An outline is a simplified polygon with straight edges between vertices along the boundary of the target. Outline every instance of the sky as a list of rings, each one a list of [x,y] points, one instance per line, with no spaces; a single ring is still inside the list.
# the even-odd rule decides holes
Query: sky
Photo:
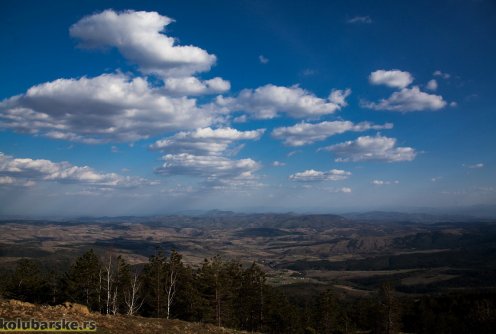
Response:
[[[496,93],[496,2],[488,0],[392,1],[48,1],[3,0],[0,8],[0,215],[58,216],[151,215],[196,210],[339,212],[367,210],[416,210],[423,208],[458,209],[496,205]]]

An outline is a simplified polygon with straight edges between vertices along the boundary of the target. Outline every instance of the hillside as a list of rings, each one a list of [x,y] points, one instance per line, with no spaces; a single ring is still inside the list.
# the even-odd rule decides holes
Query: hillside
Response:
[[[51,321],[65,319],[68,321],[76,321],[81,323],[84,321],[94,321],[98,329],[95,333],[118,334],[124,333],[143,334],[197,334],[210,333],[214,334],[241,333],[247,333],[240,331],[219,327],[209,324],[193,323],[177,320],[170,320],[155,318],[149,318],[133,316],[112,315],[108,316],[97,313],[89,312],[86,306],[77,304],[67,303],[63,305],[51,306],[39,305],[13,300],[0,300],[0,318],[6,320],[10,320],[19,318],[24,320],[33,318],[40,321]]]

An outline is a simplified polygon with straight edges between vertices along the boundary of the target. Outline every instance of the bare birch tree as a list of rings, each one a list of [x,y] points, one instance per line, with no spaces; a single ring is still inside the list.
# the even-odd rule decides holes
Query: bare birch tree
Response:
[[[141,283],[139,280],[139,274],[135,271],[132,277],[129,288],[124,295],[124,299],[127,309],[127,315],[133,315],[143,306],[144,299],[139,297],[141,287]]]
[[[110,310],[112,298],[113,281],[112,264],[112,255],[109,255],[107,261],[105,261],[104,270],[105,274],[106,292],[106,314],[110,314],[111,308]]]
[[[165,286],[166,290],[167,306],[167,319],[171,318],[170,317],[172,304],[173,304],[176,292],[178,273],[182,265],[182,256],[174,250],[171,253],[169,260],[166,264],[167,265]]]

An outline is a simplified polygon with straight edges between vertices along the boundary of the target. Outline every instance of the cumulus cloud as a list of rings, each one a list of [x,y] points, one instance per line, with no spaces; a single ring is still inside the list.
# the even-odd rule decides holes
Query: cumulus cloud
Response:
[[[361,106],[376,110],[383,110],[403,112],[408,112],[430,110],[438,110],[444,108],[447,104],[443,97],[438,95],[430,94],[420,91],[419,86],[414,86],[411,88],[404,88],[399,91],[395,92],[387,99],[382,99],[378,102],[363,102]]]
[[[261,119],[272,119],[283,113],[290,117],[294,118],[319,117],[325,115],[331,114],[345,106],[345,98],[349,93],[338,91],[334,91],[331,95],[337,102],[317,97],[309,91],[303,89],[296,85],[291,87],[277,86],[270,84],[254,89],[243,89],[236,98],[221,98],[217,99],[217,104],[231,111],[243,111],[251,114],[254,118]]]
[[[247,159],[233,160],[225,157],[214,155],[207,155],[201,156],[184,153],[178,154],[167,154],[161,158],[166,162],[154,171],[158,174],[165,175],[186,175],[206,178],[209,181],[229,180],[246,181],[256,178],[253,173],[261,167],[259,163],[251,159]]]
[[[369,136],[362,136],[353,141],[348,141],[338,144],[322,148],[321,150],[332,151],[337,157],[335,161],[339,162],[358,161],[369,161],[373,160],[390,162],[409,161],[413,160],[417,154],[414,148],[408,147],[396,147],[396,140],[397,139],[378,135],[373,137]]]
[[[290,175],[289,178],[290,180],[300,182],[308,182],[331,181],[335,181],[347,179],[352,173],[347,171],[342,170],[334,169],[327,171],[319,171],[312,169]]]
[[[272,164],[272,166],[277,167],[281,167],[286,165],[286,163],[278,161],[273,161]]]
[[[48,182],[69,183],[105,187],[134,187],[142,185],[150,185],[156,183],[142,178],[126,176],[122,176],[115,173],[100,173],[87,166],[75,166],[67,162],[54,162],[44,159],[16,158],[4,154],[0,152],[0,184],[5,185],[25,185],[29,183],[33,184],[40,181]]]
[[[405,88],[413,82],[413,77],[409,72],[397,70],[378,70],[373,72],[369,76],[369,83],[376,85],[384,85],[395,88]]]
[[[437,90],[438,86],[437,80],[433,79],[431,80],[427,83],[426,88],[432,91],[433,91]]]
[[[347,20],[347,23],[354,24],[369,24],[373,22],[370,16],[356,16]]]
[[[112,10],[106,10],[100,13],[85,17],[70,27],[71,36],[80,40],[83,48],[98,48],[115,47],[128,60],[138,65],[139,69],[146,74],[155,74],[161,76],[186,76],[194,73],[208,71],[216,61],[215,56],[198,47],[190,45],[182,46],[176,45],[176,40],[164,34],[165,27],[174,21],[170,18],[161,15],[156,12],[136,11],[129,10],[122,12],[116,12]]]
[[[228,149],[230,145],[236,141],[245,140],[258,140],[263,134],[266,129],[262,129],[247,131],[241,131],[231,128],[225,128],[213,129],[209,127],[207,128],[202,128],[189,132],[180,132],[170,137],[159,140],[149,147],[153,150],[159,150],[171,153],[188,153],[198,155],[219,155],[223,153]]]
[[[51,138],[90,143],[135,141],[165,132],[202,127],[210,125],[212,118],[208,112],[199,108],[196,104],[196,100],[183,97],[176,98],[164,96],[158,88],[151,87],[144,78],[130,78],[122,74],[104,74],[94,78],[60,79],[31,87],[26,93],[4,100],[0,102],[0,128],[8,128],[15,131],[43,135]]]
[[[164,86],[165,91],[171,95],[186,96],[194,96],[212,94],[218,94],[226,92],[230,89],[230,82],[219,77],[216,77],[212,79],[202,81],[195,77],[173,77],[165,79]]]
[[[349,121],[325,121],[318,123],[307,123],[303,122],[289,127],[280,127],[273,130],[272,135],[275,138],[283,141],[285,145],[292,146],[301,146],[324,140],[331,136],[349,131],[360,132],[373,129],[374,130],[389,129],[393,128],[393,123],[386,123],[383,125],[375,125],[369,122],[363,122],[356,124]]]

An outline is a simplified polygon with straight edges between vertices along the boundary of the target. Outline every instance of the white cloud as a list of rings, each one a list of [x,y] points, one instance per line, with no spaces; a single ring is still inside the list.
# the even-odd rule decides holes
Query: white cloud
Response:
[[[277,167],[281,167],[286,165],[286,163],[278,161],[273,161],[272,164],[272,166]]]
[[[164,88],[166,92],[172,95],[185,96],[194,96],[212,94],[218,94],[226,92],[230,89],[230,82],[219,77],[216,77],[212,79],[202,81],[195,77],[173,77],[165,79]]]
[[[444,79],[448,79],[452,76],[450,74],[442,72],[443,71],[437,70],[432,74],[435,76],[440,77]]]
[[[267,64],[269,61],[269,59],[263,55],[259,55],[259,60],[261,64]]]
[[[374,185],[383,186],[381,185],[386,185],[399,184],[399,181],[397,180],[392,181],[384,180],[373,180],[371,183]]]
[[[67,162],[54,162],[44,159],[16,158],[0,153],[0,176],[1,180],[0,184],[26,185],[27,182],[50,182],[81,184],[104,187],[134,187],[142,185],[150,185],[155,183],[142,178],[126,176],[122,176],[115,173],[100,173],[87,166],[75,166]]]
[[[208,71],[216,61],[215,55],[208,54],[205,50],[192,45],[178,46],[175,39],[164,34],[165,27],[174,21],[170,18],[161,15],[156,12],[132,11],[116,12],[112,10],[105,10],[103,12],[85,17],[69,28],[71,36],[80,39],[82,47],[91,48],[116,47],[126,59],[138,65],[142,72],[148,74],[156,74],[160,76],[186,76],[198,72]]]
[[[8,176],[0,176],[0,186],[3,185],[7,185],[14,184],[16,180],[12,177]],[[0,158],[1,160],[2,156],[0,153]]]
[[[328,181],[335,181],[347,179],[351,174],[351,172],[335,169],[330,170],[324,172],[311,169],[296,173],[289,176],[289,179],[293,181],[304,182]]]
[[[338,157],[334,160],[338,162],[357,161],[369,161],[374,160],[391,162],[410,161],[414,159],[416,155],[415,149],[408,147],[396,147],[396,139],[378,135],[374,137],[367,136],[360,137],[353,141],[346,141],[346,142],[322,148],[324,150],[333,152]]]
[[[352,189],[348,187],[341,187],[343,188],[337,189],[337,192],[347,193],[351,193],[352,191]]]
[[[387,99],[382,99],[378,102],[363,102],[361,106],[376,110],[385,110],[402,112],[406,112],[430,110],[438,110],[444,108],[447,104],[443,97],[438,95],[430,94],[420,91],[419,87],[415,86],[411,88],[404,88],[399,91],[395,92]]]
[[[437,80],[433,79],[431,80],[427,83],[426,88],[432,91],[433,91],[437,90],[438,86]]]
[[[349,121],[324,121],[324,122],[312,124],[303,122],[289,127],[280,127],[273,130],[272,135],[275,138],[283,141],[287,146],[300,146],[309,144],[326,139],[331,136],[349,131],[361,132],[366,131],[371,129],[376,130],[389,129],[393,128],[393,123],[387,123],[383,125],[375,125],[369,122],[363,122],[356,124]]]
[[[354,24],[369,24],[373,22],[370,16],[356,16],[347,20],[347,23]]]
[[[210,125],[212,118],[209,112],[200,109],[196,104],[196,100],[183,97],[177,98],[164,96],[158,88],[151,87],[146,80],[139,78],[130,78],[122,74],[104,74],[94,78],[60,79],[31,87],[26,93],[4,100],[0,102],[0,127],[16,131],[43,135],[51,138],[90,143],[133,141],[142,139],[168,131],[197,128]]]
[[[241,140],[258,140],[266,129],[262,129],[247,131],[241,131],[231,128],[225,128],[213,129],[209,127],[207,128],[202,128],[189,132],[180,132],[171,137],[159,140],[150,146],[151,149],[165,151],[171,153],[189,153],[197,155],[219,155],[225,152],[233,142]]]
[[[468,165],[463,165],[464,167],[472,169],[476,169],[483,168],[484,166],[484,164],[482,163],[478,163],[474,164]]]
[[[201,177],[205,178],[210,181],[226,180],[232,180],[243,181],[252,180],[256,177],[252,174],[261,167],[259,163],[251,159],[232,160],[225,157],[213,155],[204,156],[194,155],[187,153],[181,153],[179,154],[168,154],[162,157],[165,162],[162,166],[156,169],[155,172],[162,175],[185,175]]]
[[[413,82],[413,77],[409,72],[397,70],[378,70],[373,72],[369,76],[369,83],[376,85],[384,85],[395,88],[405,88]]]
[[[308,77],[309,76],[315,75],[317,72],[316,70],[309,68],[307,68],[302,71],[301,70],[301,75]]]
[[[303,152],[304,151],[298,150],[293,150],[295,151],[291,151],[287,153],[287,157],[291,157],[297,154],[299,154]]]
[[[310,92],[299,87],[297,85],[289,87],[277,86],[270,84],[254,89],[243,89],[236,98],[221,98],[217,99],[217,104],[231,111],[243,111],[252,114],[253,118],[264,119],[272,119],[283,113],[290,117],[296,118],[317,117],[334,113],[342,107],[344,102],[344,97],[338,104],[326,99],[319,98]],[[334,93],[335,97],[340,96],[346,93]]]
[[[248,120],[246,115],[242,115],[235,117],[233,120],[234,123],[246,123]]]
[[[346,102],[346,98],[352,93],[351,89],[342,90],[338,90],[334,89],[329,96],[329,101],[341,107],[345,107],[349,104]]]

